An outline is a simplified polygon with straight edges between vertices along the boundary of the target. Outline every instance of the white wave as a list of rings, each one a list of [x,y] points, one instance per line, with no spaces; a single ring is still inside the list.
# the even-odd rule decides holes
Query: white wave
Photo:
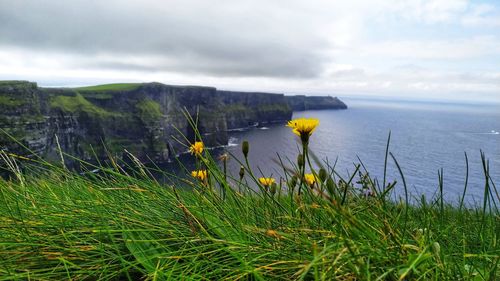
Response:
[[[249,127],[246,127],[242,128],[237,128],[226,130],[229,132],[239,132],[246,131],[250,128]]]
[[[261,127],[259,129],[263,130],[267,130],[270,128],[268,127]]]
[[[477,133],[473,133],[471,134],[482,135],[499,135],[500,133],[500,132],[493,130],[489,131],[491,132]]]
[[[234,137],[230,137],[228,141],[227,147],[231,147],[238,146],[238,139]]]

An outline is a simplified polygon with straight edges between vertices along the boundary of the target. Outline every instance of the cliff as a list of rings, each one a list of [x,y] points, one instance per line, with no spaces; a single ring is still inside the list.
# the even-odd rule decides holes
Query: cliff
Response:
[[[330,109],[347,109],[347,105],[336,97],[326,96],[313,96],[298,95],[294,96],[287,96],[285,97],[289,105],[293,111],[315,110]]]
[[[4,133],[0,132],[0,149],[6,150],[24,155],[37,154],[48,160],[58,160],[58,146],[64,151],[81,159],[109,158],[109,155],[121,157],[125,149],[143,160],[165,161],[187,150],[187,143],[195,140],[195,133],[182,111],[186,109],[189,115],[198,121],[197,127],[207,146],[216,146],[228,144],[228,130],[249,126],[290,120],[293,108],[301,108],[301,102],[304,109],[323,108],[326,97],[321,98],[321,104],[314,106],[309,101],[310,97],[293,98],[279,94],[247,92],[220,91],[212,87],[166,85],[158,83],[114,84],[77,88],[39,88],[36,83],[21,81],[0,81],[0,128],[20,142],[14,142]]]
[[[284,95],[282,94],[274,94],[254,92],[217,91],[224,105],[222,109],[226,116],[227,127],[229,130],[237,128],[242,128],[255,125],[260,125],[268,123],[273,123],[286,121],[291,119],[292,115],[292,111]]]

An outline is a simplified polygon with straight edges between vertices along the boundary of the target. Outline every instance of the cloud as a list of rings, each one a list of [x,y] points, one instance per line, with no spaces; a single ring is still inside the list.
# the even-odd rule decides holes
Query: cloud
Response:
[[[168,83],[209,85],[229,89],[310,93],[370,93],[404,95],[470,92],[474,87],[486,97],[498,97],[499,87],[500,34],[498,30],[499,4],[479,4],[466,0],[358,0],[342,1],[318,0],[313,2],[302,0],[206,1],[202,0],[166,1],[117,1],[78,0],[68,1],[12,1],[0,0],[0,79],[29,79],[38,81],[45,85],[75,85],[125,81],[158,81]]]
[[[425,59],[443,60],[452,59],[465,59],[482,57],[486,57],[494,55],[500,55],[500,38],[493,36],[475,36],[468,38],[420,40],[416,39],[406,40],[391,40],[379,42],[375,42],[368,46],[361,48],[360,53],[363,56],[383,56],[387,58]]]
[[[411,19],[424,22],[429,24],[436,23],[444,23],[453,21],[462,13],[467,9],[468,4],[468,0],[411,0],[409,1],[399,1],[394,5],[400,12],[402,16]]]
[[[467,14],[462,17],[462,22],[465,26],[490,27],[500,27],[500,11],[495,6],[487,4],[481,4],[473,7],[471,9]]]
[[[6,3],[2,0],[0,11],[0,46],[18,46],[48,52],[61,52],[90,58],[88,64],[98,67],[116,67],[147,68],[166,71],[177,69],[188,73],[195,72],[210,72],[217,75],[276,76],[307,77],[318,75],[321,71],[321,50],[328,47],[328,42],[310,31],[315,29],[312,23],[306,21],[299,12],[288,12],[283,6],[270,11],[282,14],[292,13],[291,17],[274,15],[267,9],[261,9],[254,7],[247,9],[230,1],[221,1],[219,5],[204,1],[168,2],[140,1],[127,2],[119,1],[18,1]],[[125,58],[133,57],[138,64],[119,61],[120,57]],[[96,56],[107,57],[106,61],[96,61]]]

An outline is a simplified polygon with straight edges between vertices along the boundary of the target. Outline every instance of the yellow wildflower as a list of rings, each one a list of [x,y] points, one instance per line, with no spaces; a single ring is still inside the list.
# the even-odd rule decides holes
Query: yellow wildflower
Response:
[[[313,209],[317,209],[321,207],[320,205],[316,203],[312,203],[310,207]]]
[[[268,187],[275,182],[275,179],[273,178],[268,178],[263,177],[259,178],[260,185],[261,184],[266,187]]]
[[[316,176],[315,178],[314,174],[305,174],[304,177],[305,182],[310,186],[312,187],[316,182]]]
[[[199,179],[200,181],[204,181],[207,177],[207,171],[205,170],[196,170],[191,172],[192,177]]]
[[[201,155],[202,151],[203,153],[204,146],[203,142],[199,141],[196,142],[190,146],[189,151],[192,153],[190,154],[195,154],[197,156]]]
[[[277,231],[269,229],[269,230],[266,231],[266,234],[267,236],[279,239],[283,236],[279,235]]]
[[[304,143],[307,143],[309,138],[312,134],[315,129],[319,124],[319,120],[314,118],[297,118],[299,119],[295,119],[288,122],[287,126],[292,128],[293,129],[293,133],[299,136]]]

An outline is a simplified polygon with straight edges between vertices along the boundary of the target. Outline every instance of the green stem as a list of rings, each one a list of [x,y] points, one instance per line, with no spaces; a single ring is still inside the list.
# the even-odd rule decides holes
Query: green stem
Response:
[[[307,149],[307,143],[304,143],[303,141],[302,146],[303,144],[302,151],[302,165],[300,173],[301,173],[299,188],[298,193],[299,197],[301,194],[302,188],[304,184],[305,166],[305,157]]]

